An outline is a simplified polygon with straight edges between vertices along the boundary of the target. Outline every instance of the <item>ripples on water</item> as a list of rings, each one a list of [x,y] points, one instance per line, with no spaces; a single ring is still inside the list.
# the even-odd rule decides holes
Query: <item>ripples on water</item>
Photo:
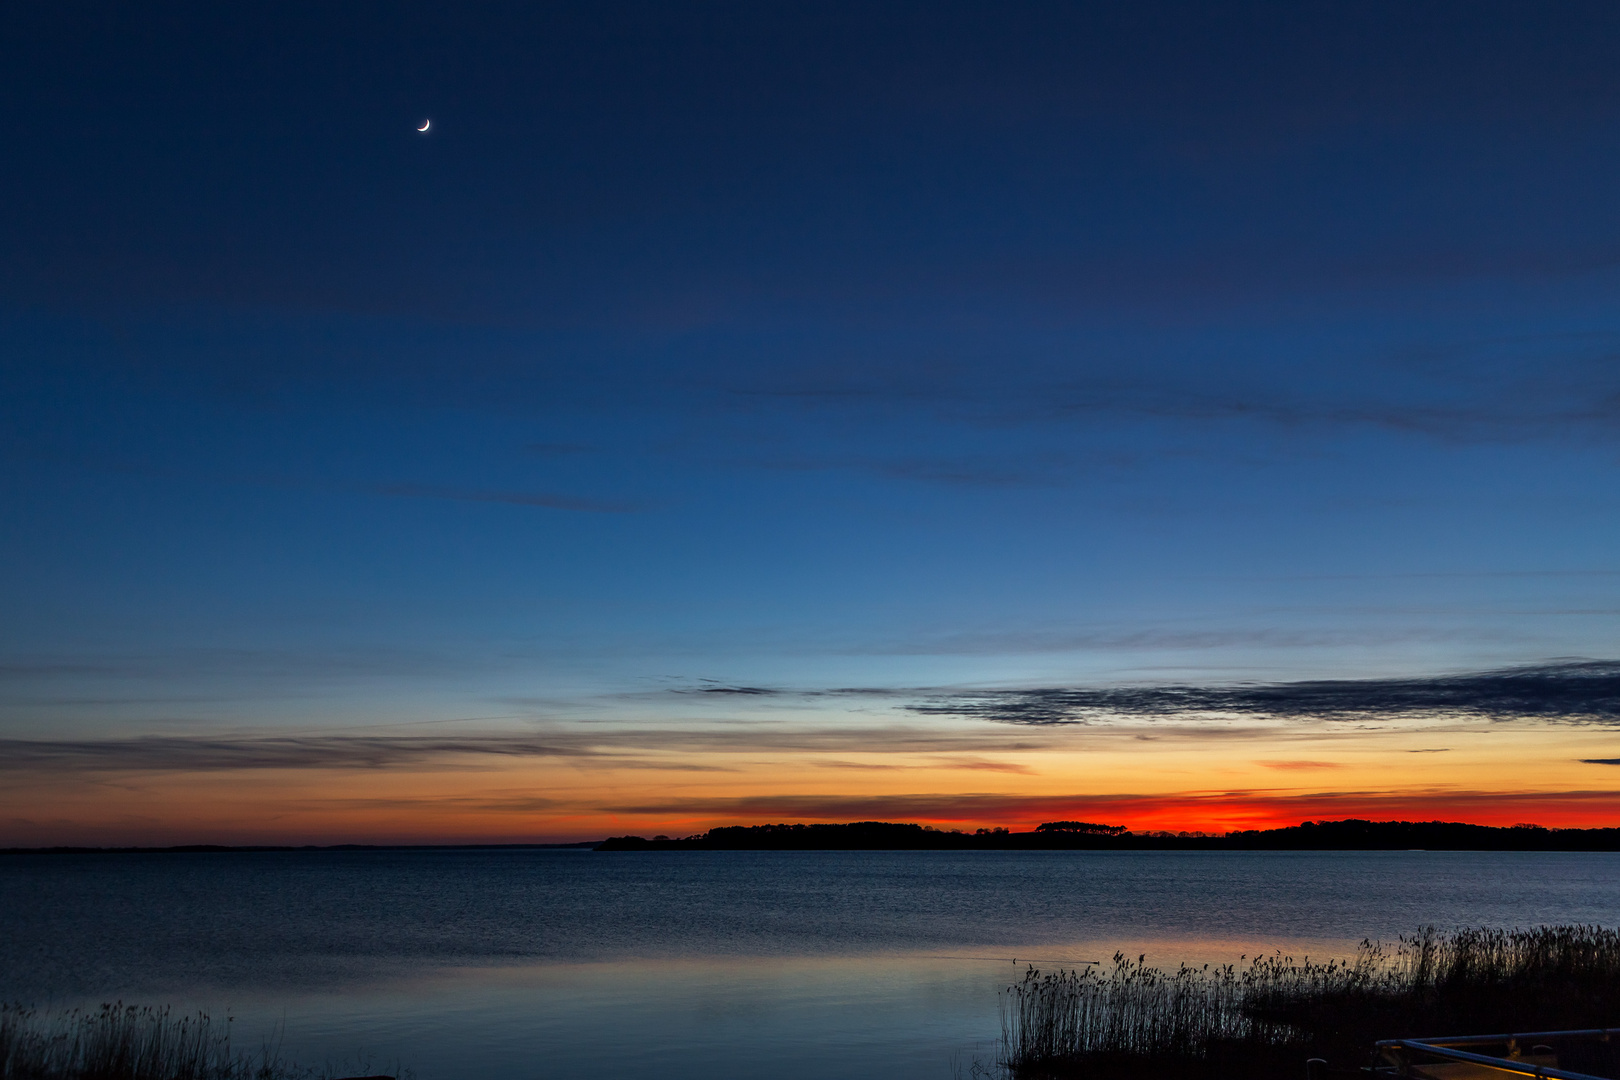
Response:
[[[1146,952],[1150,962],[1225,961],[1259,950],[1344,953],[1363,937],[1392,938],[1426,923],[1450,926],[1616,921],[1620,910],[1620,853],[1350,853],[1036,852],[620,853],[467,850],[0,857],[0,997],[45,1005],[119,999],[232,1008],[249,1043],[278,1025],[289,1055],[316,1062],[332,1057],[402,1058],[420,1078],[698,1076],[951,1076],[951,1058],[989,1057],[997,1027],[997,992],[1027,960],[1047,964]]]

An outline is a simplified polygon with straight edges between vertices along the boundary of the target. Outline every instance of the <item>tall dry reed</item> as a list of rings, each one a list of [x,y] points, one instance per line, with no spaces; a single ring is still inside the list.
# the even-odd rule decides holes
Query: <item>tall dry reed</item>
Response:
[[[0,1080],[297,1080],[309,1075],[282,1062],[268,1049],[253,1057],[231,1049],[228,1021],[219,1025],[205,1012],[175,1017],[169,1009],[108,1004],[95,1011],[75,1010],[49,1017],[18,1007],[0,1005]]]
[[[1620,931],[1593,926],[1544,926],[1526,930],[1465,929],[1445,934],[1428,927],[1390,947],[1364,940],[1353,959],[1315,961],[1276,954],[1258,957],[1243,968],[1230,965],[1164,971],[1116,953],[1112,968],[1043,973],[1033,967],[1003,995],[1001,1065],[1015,1079],[1087,1071],[1087,1063],[1132,1059],[1186,1062],[1209,1058],[1212,1049],[1256,1051],[1290,1047],[1345,1054],[1385,1037],[1611,1025],[1620,1018]]]

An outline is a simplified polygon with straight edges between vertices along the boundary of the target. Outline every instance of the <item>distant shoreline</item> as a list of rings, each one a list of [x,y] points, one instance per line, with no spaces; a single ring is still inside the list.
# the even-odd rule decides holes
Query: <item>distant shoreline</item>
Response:
[[[597,850],[614,851],[673,850],[1161,850],[1227,851],[1305,850],[1620,851],[1620,828],[1553,829],[1524,825],[1498,827],[1452,822],[1377,822],[1348,818],[1267,830],[1234,831],[1221,835],[1160,832],[1132,833],[1123,827],[1079,822],[1045,823],[1029,833],[987,829],[971,833],[884,822],[743,826],[721,828],[683,839],[627,836],[610,838]]]
[[[1032,831],[981,830],[974,833],[946,831],[910,823],[784,824],[724,827],[684,838],[626,836],[568,843],[275,845],[67,846],[0,849],[4,855],[275,853],[302,852],[502,850],[689,851],[974,850],[1207,851],[1620,851],[1620,828],[1554,829],[1523,825],[1500,827],[1453,822],[1378,822],[1350,819],[1307,823],[1278,829],[1237,831],[1219,835],[1159,832],[1133,833],[1119,826],[1072,822],[1047,823]]]
[[[348,844],[326,845],[226,845],[204,844],[161,846],[134,846],[100,847],[85,846],[15,847],[0,849],[0,855],[147,854],[277,853],[304,852],[396,851],[511,850],[551,849],[590,850],[599,848],[605,841],[593,840],[567,843],[512,843],[490,844],[462,843],[434,844]]]

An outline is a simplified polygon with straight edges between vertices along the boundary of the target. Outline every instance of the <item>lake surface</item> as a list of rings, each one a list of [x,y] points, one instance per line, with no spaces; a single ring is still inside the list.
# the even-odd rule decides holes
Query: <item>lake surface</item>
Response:
[[[120,1000],[231,1013],[238,1044],[277,1038],[285,1055],[306,1064],[405,1065],[420,1080],[503,1078],[803,1078],[950,1078],[995,1053],[999,992],[1031,962],[1047,968],[1146,952],[1149,963],[1232,961],[1259,951],[1344,956],[1364,937],[1392,940],[1417,928],[1620,922],[1620,853],[858,852],[596,852],[565,850],[454,850],[0,857],[0,999],[51,1007]]]

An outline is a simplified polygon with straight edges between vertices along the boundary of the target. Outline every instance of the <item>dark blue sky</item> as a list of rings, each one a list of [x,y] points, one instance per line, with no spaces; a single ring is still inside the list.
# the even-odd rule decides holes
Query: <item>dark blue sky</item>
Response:
[[[662,689],[701,684],[902,687],[1401,675],[1613,653],[1620,599],[1615,478],[1620,439],[1620,9],[1608,4],[1449,4],[8,4],[0,13],[0,498],[3,731],[18,736],[636,713],[659,714]]]
[[[1120,307],[1201,309],[1465,281],[1578,276],[1612,264],[1617,216],[1610,193],[1620,95],[1613,67],[1620,15],[1605,5],[609,5],[265,5],[261,7],[20,5],[6,12],[7,201],[5,282],[13,303],[86,309],[190,305],[548,330],[617,328],[667,336],[774,321],[880,324],[953,312],[979,322],[1015,316],[1061,327]],[[430,115],[430,138],[411,134]]]

